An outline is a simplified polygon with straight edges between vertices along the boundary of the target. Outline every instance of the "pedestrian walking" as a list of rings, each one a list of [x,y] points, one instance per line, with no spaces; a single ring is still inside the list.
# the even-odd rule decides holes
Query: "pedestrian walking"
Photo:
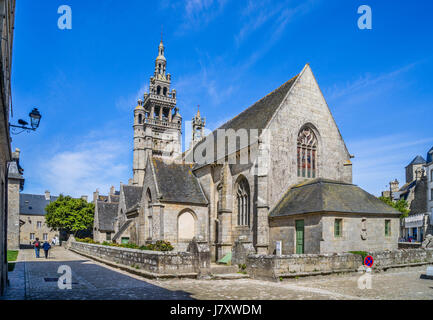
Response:
[[[35,251],[36,258],[39,258],[40,256],[40,252],[41,244],[39,240],[39,238],[36,238],[34,242],[33,243],[33,244]]]
[[[42,246],[45,254],[45,258],[48,259],[48,255],[50,248],[51,250],[51,245],[47,242],[49,241],[45,241],[43,245]]]

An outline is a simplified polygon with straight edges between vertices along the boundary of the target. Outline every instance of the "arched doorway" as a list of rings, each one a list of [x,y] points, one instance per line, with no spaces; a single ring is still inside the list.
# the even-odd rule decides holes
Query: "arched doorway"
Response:
[[[191,240],[196,234],[196,218],[192,211],[188,210],[181,212],[178,217],[178,241],[184,241]]]

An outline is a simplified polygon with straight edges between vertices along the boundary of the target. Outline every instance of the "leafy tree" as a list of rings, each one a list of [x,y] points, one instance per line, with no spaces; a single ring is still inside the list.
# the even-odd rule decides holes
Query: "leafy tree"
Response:
[[[381,196],[379,199],[390,206],[401,212],[403,214],[399,217],[402,218],[403,218],[407,217],[410,211],[408,208],[409,206],[407,201],[403,199],[400,199],[396,201],[391,200],[389,197],[385,197]]]
[[[92,228],[94,219],[94,204],[86,201],[82,199],[78,199],[67,196],[60,195],[57,200],[47,205],[45,209],[47,213],[46,216],[46,222],[48,227],[58,230],[62,229],[70,234],[73,233],[75,237],[80,231],[84,231]]]

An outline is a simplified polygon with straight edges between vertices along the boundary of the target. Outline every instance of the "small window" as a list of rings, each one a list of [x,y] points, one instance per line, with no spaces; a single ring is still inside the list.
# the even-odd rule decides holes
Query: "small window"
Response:
[[[34,233],[30,233],[30,240],[35,240],[35,234]]]
[[[106,239],[107,241],[111,241],[111,234],[112,233],[108,232],[106,234]]]
[[[43,234],[43,239],[44,241],[48,240],[48,234],[46,233]]]
[[[385,236],[390,236],[391,234],[391,220],[385,220]]]
[[[334,236],[337,237],[341,237],[342,235],[342,219],[335,219],[334,226]]]
[[[42,223],[43,222],[39,221],[37,223],[37,228],[40,229],[42,227]]]

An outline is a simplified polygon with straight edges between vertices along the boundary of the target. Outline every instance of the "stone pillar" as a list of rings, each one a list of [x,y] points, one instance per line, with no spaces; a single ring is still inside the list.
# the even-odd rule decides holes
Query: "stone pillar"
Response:
[[[193,266],[195,270],[198,274],[198,278],[209,277],[211,273],[210,269],[211,261],[209,244],[201,237],[194,237],[188,246],[187,251],[192,253],[194,255],[193,260]]]
[[[222,195],[221,204],[218,210],[218,240],[217,249],[219,259],[223,258],[226,254],[231,252],[232,246],[232,211],[229,205],[231,197],[229,193],[232,191],[228,187],[229,164],[225,163],[223,168],[222,187]]]
[[[171,124],[172,120],[172,109],[170,108],[168,115],[168,120]]]
[[[164,205],[158,202],[159,203],[154,203],[151,205],[152,209],[152,215],[153,231],[153,235],[152,240],[164,240]]]
[[[264,130],[258,144],[258,158],[256,170],[256,192],[257,196],[256,203],[257,213],[256,248],[258,254],[268,254],[269,238],[269,224],[268,217],[269,213],[268,192],[268,172],[270,168],[270,156],[269,152],[270,142],[270,134],[269,130]]]
[[[150,118],[153,119],[154,119],[154,106],[152,103],[151,107]]]
[[[250,254],[255,254],[256,252],[254,248],[253,243],[246,238],[241,236],[238,240],[235,241],[232,252],[232,265],[246,264],[247,262],[247,256]]]
[[[19,202],[20,194],[20,180],[14,179],[9,178],[8,185],[8,217],[7,240],[7,250],[18,250],[20,242],[20,225],[19,212],[20,200]]]

